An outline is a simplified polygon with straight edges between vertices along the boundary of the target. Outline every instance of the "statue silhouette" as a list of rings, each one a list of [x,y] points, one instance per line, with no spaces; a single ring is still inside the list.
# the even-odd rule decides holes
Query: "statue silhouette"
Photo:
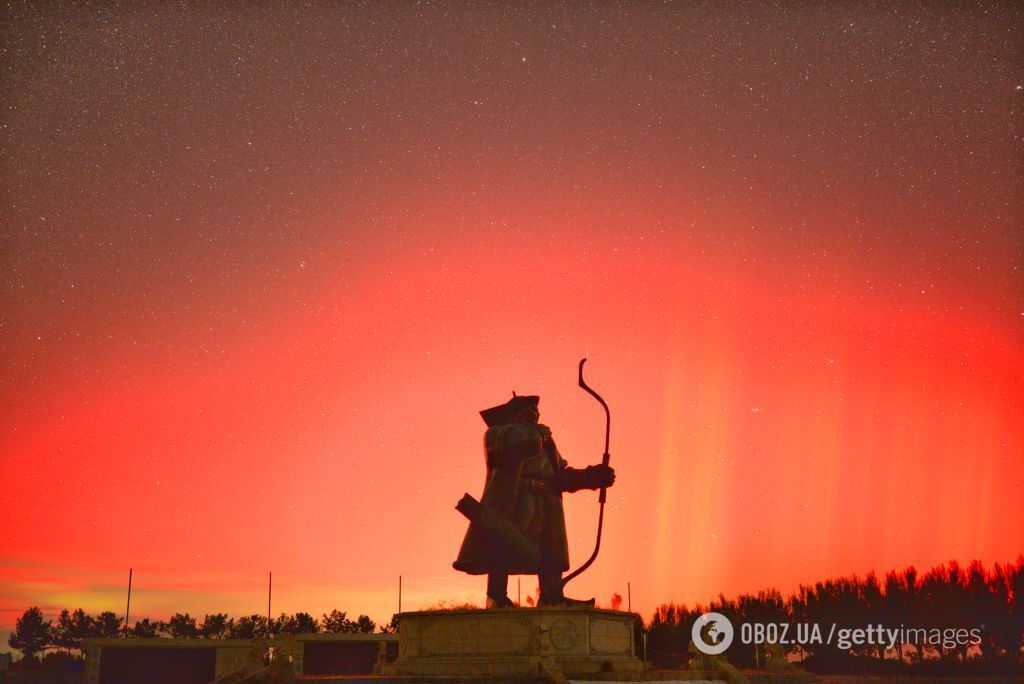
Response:
[[[466,494],[456,507],[471,520],[454,568],[472,575],[488,574],[487,607],[506,607],[514,605],[506,593],[509,574],[537,574],[540,586],[539,606],[593,604],[594,600],[579,601],[563,596],[562,573],[569,569],[568,547],[561,494],[586,489],[596,490],[611,486],[615,480],[614,469],[602,464],[577,469],[569,467],[558,451],[549,428],[539,422],[539,396],[514,396],[505,403],[480,412],[488,427],[484,436],[487,473],[483,494],[479,502]]]

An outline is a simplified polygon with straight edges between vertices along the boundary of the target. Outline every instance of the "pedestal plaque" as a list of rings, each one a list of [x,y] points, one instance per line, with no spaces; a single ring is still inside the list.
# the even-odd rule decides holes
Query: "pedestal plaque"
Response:
[[[635,655],[634,632],[635,614],[585,607],[557,608],[509,608],[482,610],[427,611],[403,613],[398,616],[399,636],[399,655],[397,661],[385,666],[385,673],[399,675],[446,676],[572,676],[605,672],[642,672],[643,664]]]

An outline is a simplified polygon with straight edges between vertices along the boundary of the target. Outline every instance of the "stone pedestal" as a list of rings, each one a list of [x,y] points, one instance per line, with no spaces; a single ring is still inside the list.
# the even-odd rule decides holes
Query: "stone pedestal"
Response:
[[[482,676],[486,677],[543,676],[552,679],[604,672],[642,672],[643,664],[635,655],[634,632],[635,614],[592,608],[504,608],[500,609],[410,612],[398,614],[399,652],[397,661],[384,666],[382,674],[433,676]]]

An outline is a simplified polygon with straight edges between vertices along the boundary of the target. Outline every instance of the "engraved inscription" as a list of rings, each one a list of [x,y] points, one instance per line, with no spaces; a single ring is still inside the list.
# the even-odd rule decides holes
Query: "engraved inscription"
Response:
[[[594,617],[591,621],[590,632],[591,653],[626,654],[632,654],[632,638],[631,628],[632,624],[630,620],[617,620]]]
[[[471,622],[460,620],[440,620],[423,628],[421,635],[421,656],[470,654],[472,655],[522,653],[529,652],[531,643],[530,630],[518,620],[507,619],[488,619]]]

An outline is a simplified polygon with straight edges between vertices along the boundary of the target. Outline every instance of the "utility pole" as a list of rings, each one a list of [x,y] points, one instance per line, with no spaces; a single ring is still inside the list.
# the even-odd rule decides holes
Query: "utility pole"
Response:
[[[128,592],[126,610],[125,621],[123,631],[124,638],[128,636],[128,626],[130,610],[130,604],[132,584],[132,575],[133,571],[130,567],[129,573]]]
[[[271,607],[272,585],[272,572],[269,573],[268,588],[268,604],[267,615],[266,636],[269,640],[270,636],[271,616]]]

